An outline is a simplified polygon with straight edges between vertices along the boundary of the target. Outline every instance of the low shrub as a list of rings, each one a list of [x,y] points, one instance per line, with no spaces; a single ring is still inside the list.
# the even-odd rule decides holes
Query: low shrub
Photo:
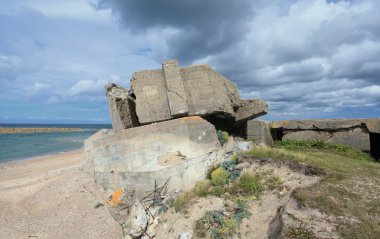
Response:
[[[315,239],[317,238],[313,232],[306,228],[304,228],[306,227],[302,225],[299,227],[291,227],[287,228],[287,229],[284,234],[285,234],[284,237],[286,239]]]
[[[221,167],[219,167],[211,173],[211,183],[215,186],[219,186],[227,184],[229,181],[230,173]]]
[[[204,180],[198,181],[195,186],[194,191],[195,194],[200,197],[204,197],[208,195],[212,186],[210,180],[206,179]]]
[[[191,192],[184,192],[180,194],[176,197],[176,198],[173,205],[175,209],[175,211],[179,211],[183,212],[184,211],[187,204],[194,196],[195,195]]]
[[[195,235],[202,238],[206,236],[207,231],[210,230],[210,237],[213,239],[226,239],[231,238],[237,233],[239,226],[244,218],[249,218],[252,214],[247,210],[247,206],[243,202],[239,202],[232,210],[233,213],[228,216],[221,210],[207,211],[202,218],[195,223],[194,230]]]
[[[218,130],[217,133],[218,139],[221,145],[225,145],[223,144],[226,143],[228,141],[229,137],[228,133],[224,131]]]
[[[266,177],[265,183],[266,187],[270,190],[275,190],[275,189],[279,190],[281,189],[283,185],[283,181],[282,180],[279,176],[271,175],[267,178]]]
[[[241,176],[236,182],[232,188],[233,192],[235,193],[239,193],[246,196],[250,195],[257,196],[264,190],[264,186],[261,180],[261,176],[257,173],[249,172],[244,172]]]

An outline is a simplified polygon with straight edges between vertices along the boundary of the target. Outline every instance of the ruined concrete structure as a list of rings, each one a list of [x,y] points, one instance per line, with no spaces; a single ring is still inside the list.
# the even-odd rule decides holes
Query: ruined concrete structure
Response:
[[[155,183],[161,184],[171,177],[170,189],[176,190],[189,189],[194,186],[195,182],[205,178],[209,167],[224,160],[226,152],[218,140],[216,129],[221,129],[232,132],[245,124],[249,120],[267,113],[268,107],[266,103],[260,99],[242,100],[235,84],[223,77],[206,65],[189,66],[181,68],[174,59],[162,63],[162,69],[141,71],[133,74],[129,91],[112,83],[106,86],[106,94],[112,122],[113,130],[100,131],[86,140],[84,149],[85,161],[82,165],[82,169],[94,175],[95,179],[104,189],[112,191],[118,188],[129,187],[135,190],[137,196],[141,196],[153,187]]]
[[[205,120],[197,116],[192,116],[143,126],[119,131],[100,131],[86,140],[84,150],[85,161],[81,168],[94,175],[96,181],[106,189],[112,190],[128,187],[136,189],[136,195],[141,196],[153,187],[155,180],[159,185],[171,177],[170,189],[175,190],[192,188],[196,182],[205,177],[208,167],[223,160],[223,150],[218,140],[214,126]]]
[[[164,121],[176,118],[195,115],[203,117],[211,122],[219,128],[230,131],[249,120],[267,113],[268,107],[266,103],[260,99],[242,100],[235,84],[220,75],[207,65],[198,65],[186,67],[179,67],[176,60],[169,60],[162,63],[162,69],[152,70],[146,70],[134,73],[132,77],[130,90],[128,91],[114,84],[109,84],[106,88],[106,92],[109,105],[110,113],[114,130],[121,130],[147,124]]]
[[[324,120],[293,120],[268,122],[252,121],[247,124],[251,127],[247,127],[247,137],[262,142],[271,142],[267,140],[267,135],[271,133],[274,140],[321,140],[330,143],[348,145],[361,150],[365,152],[369,152],[375,159],[380,159],[380,119],[326,119]],[[271,143],[264,143],[268,145]]]

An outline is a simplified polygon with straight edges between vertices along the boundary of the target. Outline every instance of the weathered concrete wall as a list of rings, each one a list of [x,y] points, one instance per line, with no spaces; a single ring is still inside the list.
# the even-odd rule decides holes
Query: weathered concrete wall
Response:
[[[275,130],[280,128],[282,131],[283,139],[302,140],[320,140],[331,143],[348,145],[359,149],[368,152],[375,150],[370,141],[370,134],[375,133],[377,134],[380,130],[380,119],[330,119],[326,120],[300,120],[276,121],[271,123],[271,128]]]
[[[188,115],[189,112],[187,103],[187,99],[186,95],[181,76],[180,69],[176,60],[170,60],[172,61],[167,61],[163,63],[163,68],[164,76],[166,84],[168,99],[169,106],[172,117],[182,116],[184,115]]]
[[[85,161],[82,168],[87,171],[94,174],[95,180],[107,190],[113,190],[123,187],[133,187],[138,195],[142,196],[147,191],[153,188],[155,179],[159,185],[171,177],[170,189],[180,190],[181,189],[189,189],[194,186],[195,182],[206,177],[207,170],[212,165],[223,160],[223,150],[219,143],[214,126],[201,118],[195,116],[177,119],[109,133],[97,133],[85,142]]]
[[[166,84],[162,70],[151,70],[147,71],[143,71],[134,73],[131,82],[131,89],[136,98],[136,113],[138,117],[140,124],[144,124],[161,121],[168,120],[172,118],[168,102],[168,97],[167,93]]]
[[[375,119],[337,119],[307,120],[297,120],[275,121],[271,122],[271,128],[283,128],[289,130],[316,130],[333,131],[337,131],[342,129],[346,129],[358,127],[363,127],[367,128],[369,132],[374,133],[380,133],[380,119],[373,118]]]
[[[119,130],[139,126],[139,123],[135,111],[135,103],[133,98],[129,96],[128,91],[120,87],[115,84],[111,83],[105,87],[106,91],[107,101],[109,106],[109,110],[111,117],[112,122],[112,126],[114,130]]]
[[[258,144],[267,146],[271,146],[273,145],[273,141],[270,130],[269,123],[269,122],[257,120],[251,120],[253,121],[248,121],[246,125],[246,136],[248,140],[253,140]]]
[[[189,115],[208,115],[221,113],[227,116],[233,117],[235,113],[231,103],[225,82],[228,81],[214,71],[207,65],[198,65],[196,66],[191,66],[182,68],[181,73],[188,99],[189,111]],[[237,98],[240,98],[236,85],[232,83],[229,86],[232,92],[229,94],[231,95],[235,94]]]
[[[237,122],[250,120],[259,116],[264,115],[265,115],[268,110],[268,106],[267,103],[260,99],[253,99],[249,100],[242,100],[239,107],[236,111],[236,117],[235,121],[237,121]]]
[[[190,115],[205,116],[215,115],[221,118],[228,118],[228,122],[235,126],[253,118],[266,114],[268,110],[267,104],[263,101],[258,99],[252,100],[242,100],[235,84],[217,73],[207,65],[198,65],[180,68],[176,60],[169,60],[162,63],[162,69],[154,70],[146,70],[134,73],[131,80],[131,88],[129,92],[124,90],[125,95],[130,94],[130,97],[124,97],[129,100],[133,95],[132,105],[135,112],[128,111],[131,107],[130,101],[126,99],[125,107],[115,107],[115,102],[109,92],[114,91],[110,88],[107,88],[107,98],[109,98],[110,113],[112,120],[115,124],[114,129],[127,128],[135,127],[134,123],[130,123],[132,117],[121,118],[120,115],[131,114],[135,113],[138,124],[144,125]],[[122,88],[115,85],[114,86],[120,93]]]

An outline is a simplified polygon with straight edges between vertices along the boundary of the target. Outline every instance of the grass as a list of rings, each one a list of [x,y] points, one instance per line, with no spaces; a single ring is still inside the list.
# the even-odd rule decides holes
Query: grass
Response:
[[[181,212],[185,212],[188,205],[197,197],[205,197],[209,195],[228,199],[237,202],[242,200],[245,201],[254,200],[260,197],[263,192],[267,190],[269,191],[276,190],[280,191],[282,189],[283,181],[277,176],[273,175],[273,171],[264,171],[260,172],[250,171],[246,171],[240,176],[240,171],[236,172],[235,166],[231,164],[231,161],[227,161],[210,173],[210,179],[198,181],[193,189],[189,191],[183,192],[177,196],[173,205],[176,211]],[[230,171],[227,170],[228,167]]]
[[[379,219],[380,213],[380,164],[376,162],[366,154],[346,146],[332,145],[316,141],[312,142],[285,141],[276,143],[273,148],[257,148],[243,155],[248,156],[262,158],[269,158],[285,160],[290,160],[304,163],[324,169],[328,171],[328,175],[317,184],[307,188],[297,189],[294,195],[299,203],[309,207],[316,208],[329,215],[335,215],[338,219],[339,225],[337,229],[339,234],[344,238],[380,238],[380,223]],[[288,237],[291,238],[312,238],[306,235],[303,237]],[[298,232],[295,228],[292,232]]]
[[[220,186],[224,185],[229,182],[228,181],[230,174],[229,172],[221,167],[216,168],[211,174],[211,183],[215,186]]]
[[[316,239],[316,237],[314,233],[308,229],[303,226],[299,226],[301,227],[290,227],[285,231],[284,236],[285,239]]]
[[[194,228],[194,233],[197,237],[204,238],[209,230],[210,232],[210,238],[215,239],[228,239],[233,237],[238,231],[239,227],[242,222],[244,218],[248,218],[252,215],[247,209],[247,205],[240,201],[231,209],[232,213],[226,213],[222,210],[208,211],[204,214],[202,218],[195,223]]]
[[[259,173],[245,172],[233,186],[231,190],[233,194],[240,194],[246,196],[255,196],[257,197],[263,192],[264,188],[263,184],[262,179]]]

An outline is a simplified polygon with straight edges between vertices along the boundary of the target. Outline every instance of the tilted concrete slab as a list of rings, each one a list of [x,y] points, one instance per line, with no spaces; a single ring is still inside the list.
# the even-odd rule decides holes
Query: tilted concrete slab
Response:
[[[172,118],[168,102],[168,97],[167,93],[166,84],[162,70],[148,70],[134,73],[131,82],[131,90],[136,98],[136,113],[138,117],[140,124],[145,124],[167,120]]]
[[[210,166],[222,161],[224,152],[218,140],[214,126],[201,118],[193,116],[143,126],[119,131],[99,132],[85,141],[84,153],[85,159],[82,168],[94,175],[95,179],[104,189],[112,191],[118,188],[134,187],[138,196],[143,196],[147,190],[152,190],[155,182],[159,185],[171,177],[170,189],[176,190],[189,189],[199,180],[204,179]]]
[[[242,100],[240,104],[240,105],[236,111],[236,116],[235,121],[239,122],[242,121],[247,121],[262,115],[265,115],[268,111],[268,107],[267,103],[260,99],[254,99],[250,100]]]
[[[199,65],[184,67],[179,67],[176,59],[163,62],[162,69],[140,71],[133,74],[131,81],[131,88],[128,93],[125,89],[125,94],[133,95],[135,106],[135,114],[139,124],[143,125],[151,123],[164,121],[185,116],[207,116],[214,115],[220,118],[228,118],[228,122],[237,123],[234,127],[239,124],[267,113],[269,108],[264,101],[258,99],[254,100],[243,100],[241,99],[236,85],[219,74],[207,65]],[[125,109],[112,106],[113,101],[109,101],[111,117],[116,126],[124,126],[124,128],[131,128],[136,126],[127,122],[119,122],[120,116],[131,112],[113,112]],[[108,95],[111,90],[107,90],[107,97],[110,98]]]

